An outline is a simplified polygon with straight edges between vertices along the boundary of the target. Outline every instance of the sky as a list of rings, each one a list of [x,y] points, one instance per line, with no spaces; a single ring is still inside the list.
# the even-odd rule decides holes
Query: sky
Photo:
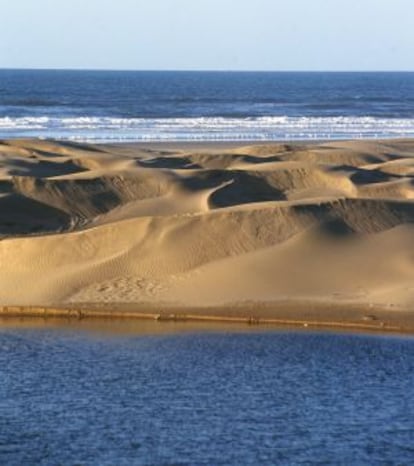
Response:
[[[335,71],[378,70],[414,70],[414,0],[0,0],[1,27],[0,32],[0,68],[44,68],[166,70],[329,70]]]

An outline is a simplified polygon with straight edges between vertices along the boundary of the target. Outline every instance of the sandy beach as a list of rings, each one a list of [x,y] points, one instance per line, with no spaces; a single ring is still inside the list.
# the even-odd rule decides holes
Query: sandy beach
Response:
[[[0,142],[0,262],[0,316],[140,317],[162,320],[222,320],[242,322],[329,326],[414,332],[414,258],[411,249],[414,239],[414,140],[401,140],[264,144],[131,144],[95,145],[33,140],[10,140]]]

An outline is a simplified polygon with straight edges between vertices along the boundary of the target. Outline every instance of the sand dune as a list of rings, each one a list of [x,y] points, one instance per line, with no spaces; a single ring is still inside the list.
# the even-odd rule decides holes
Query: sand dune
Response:
[[[0,142],[0,305],[33,306],[113,305],[174,307],[180,309],[209,307],[223,313],[241,304],[252,316],[264,304],[283,302],[324,302],[333,307],[339,302],[399,312],[411,310],[414,303],[414,256],[411,251],[414,235],[414,141],[361,141],[312,144],[270,144],[247,146],[183,145],[180,149],[162,145],[93,145],[45,141],[15,140]]]

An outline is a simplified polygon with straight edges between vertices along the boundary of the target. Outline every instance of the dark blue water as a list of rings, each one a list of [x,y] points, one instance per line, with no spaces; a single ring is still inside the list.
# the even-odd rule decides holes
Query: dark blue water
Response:
[[[414,339],[408,338],[277,332],[249,333],[227,333],[223,332],[156,335],[103,336],[76,331],[3,328],[0,333],[0,464],[9,465],[236,465],[279,464],[407,465],[414,463]]]
[[[395,137],[414,136],[414,73],[337,73],[149,72],[69,71],[32,71],[0,70],[0,137],[47,137],[97,141],[188,140],[289,139]]]

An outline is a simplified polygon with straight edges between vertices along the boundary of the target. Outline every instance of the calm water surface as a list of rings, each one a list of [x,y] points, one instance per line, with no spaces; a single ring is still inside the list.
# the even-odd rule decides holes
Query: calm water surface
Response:
[[[414,464],[414,338],[272,331],[190,330],[186,332],[109,334],[68,329],[3,327],[0,332],[0,463],[7,465],[182,465],[297,464]]]

